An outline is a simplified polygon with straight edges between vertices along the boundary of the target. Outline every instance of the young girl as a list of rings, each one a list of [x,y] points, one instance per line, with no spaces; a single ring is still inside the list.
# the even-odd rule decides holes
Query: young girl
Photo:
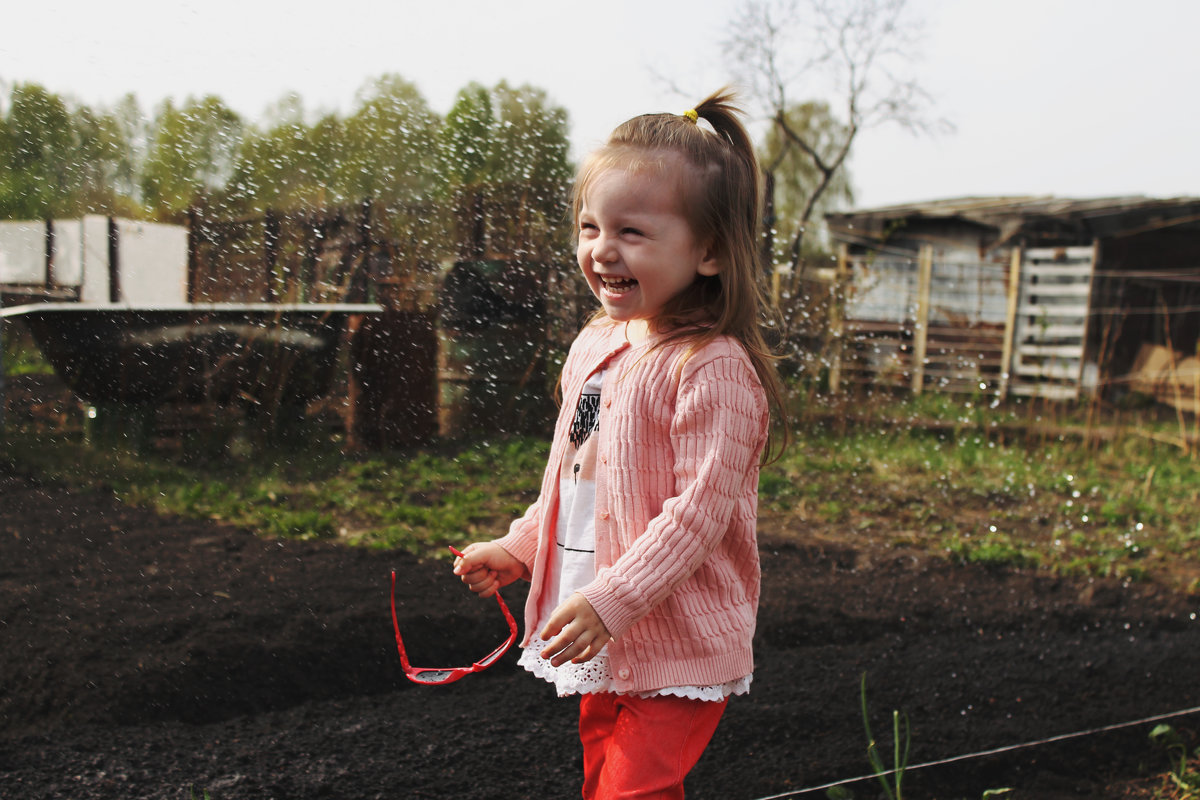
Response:
[[[752,146],[727,93],[719,92],[683,115],[650,114],[627,121],[580,168],[573,199],[579,266],[602,307],[573,343],[561,377],[563,403],[538,499],[501,539],[468,546],[453,570],[478,596],[487,597],[520,577],[530,581],[522,666],[556,685],[560,695],[579,694],[585,798],[683,798],[683,780],[708,744],[730,695],[748,692],[753,670],[752,647],[761,575],[755,533],[759,466],[768,438],[768,398],[779,404],[780,387],[760,331],[761,294],[758,288],[759,173]]]

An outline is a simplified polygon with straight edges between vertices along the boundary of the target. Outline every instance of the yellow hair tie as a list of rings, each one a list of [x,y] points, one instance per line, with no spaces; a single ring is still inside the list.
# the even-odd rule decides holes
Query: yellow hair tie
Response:
[[[682,116],[689,120],[691,123],[696,124],[698,120],[698,112],[694,109],[690,109],[684,112]]]

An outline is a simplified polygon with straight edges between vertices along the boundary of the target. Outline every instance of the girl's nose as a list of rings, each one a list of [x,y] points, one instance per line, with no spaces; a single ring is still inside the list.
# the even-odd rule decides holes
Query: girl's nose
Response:
[[[601,232],[593,242],[592,253],[592,260],[599,262],[610,262],[614,260],[616,255],[616,251],[611,238],[607,235]]]

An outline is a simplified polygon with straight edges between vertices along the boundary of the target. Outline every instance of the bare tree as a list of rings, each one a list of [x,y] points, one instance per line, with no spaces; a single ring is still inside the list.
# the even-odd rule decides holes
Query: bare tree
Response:
[[[919,42],[920,24],[905,15],[906,0],[747,0],[731,23],[732,34],[723,42],[726,57],[772,126],[771,137],[779,144],[763,162],[768,220],[774,215],[776,174],[788,158],[799,152],[812,166],[813,181],[797,212],[798,216],[783,268],[783,293],[794,298],[804,278],[803,242],[815,209],[844,166],[856,138],[863,129],[892,122],[919,134],[944,124],[930,119],[931,99],[911,75],[911,63]],[[797,94],[806,100],[828,95],[834,125],[807,129],[796,124]],[[765,257],[775,251],[770,224],[764,246],[764,267],[774,266]],[[815,137],[820,129],[822,142]]]

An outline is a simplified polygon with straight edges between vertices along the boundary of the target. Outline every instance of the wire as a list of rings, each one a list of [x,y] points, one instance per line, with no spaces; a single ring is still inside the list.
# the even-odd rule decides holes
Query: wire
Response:
[[[1077,732],[1062,734],[1039,740],[1001,747],[905,767],[903,772],[910,772],[915,770],[1004,753],[1022,749],[1145,724],[1197,713],[1200,713],[1200,706],[1190,708],[1144,718],[1137,720],[1113,724]],[[817,786],[759,798],[754,800],[777,800],[828,789],[838,786],[864,781],[895,774],[898,770],[892,769],[875,773],[837,781]]]

